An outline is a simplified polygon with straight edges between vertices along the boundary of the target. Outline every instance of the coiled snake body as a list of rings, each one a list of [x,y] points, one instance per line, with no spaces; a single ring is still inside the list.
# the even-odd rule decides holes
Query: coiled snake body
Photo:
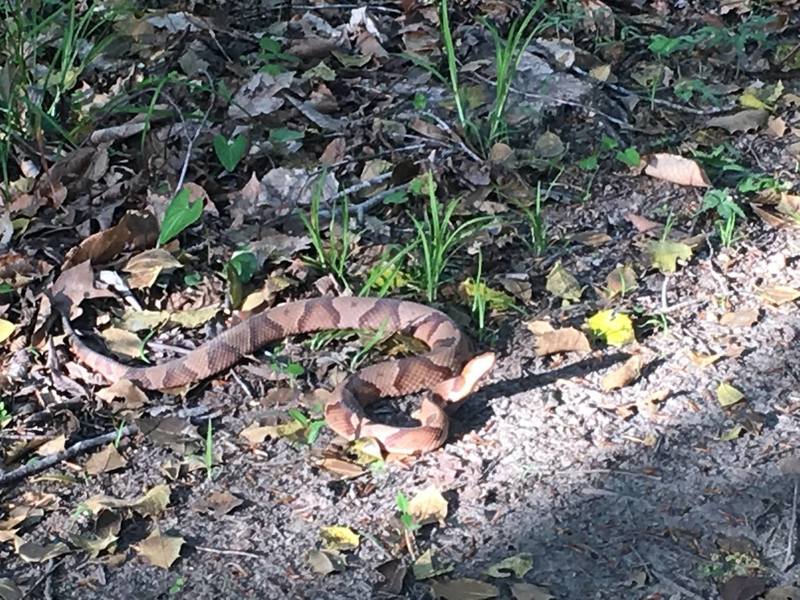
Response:
[[[240,359],[271,342],[290,335],[324,330],[355,329],[377,330],[389,334],[400,332],[424,342],[430,350],[419,355],[378,363],[356,371],[336,387],[325,407],[325,420],[336,433],[349,440],[365,437],[375,438],[387,452],[399,454],[420,454],[440,447],[447,439],[449,418],[446,411],[456,407],[494,365],[494,353],[482,354],[470,360],[469,343],[454,322],[442,312],[413,302],[381,298],[344,297],[323,297],[284,304],[252,316],[185,355],[162,364],[144,367],[128,366],[91,349],[75,333],[67,318],[63,319],[73,350],[79,359],[111,382],[125,378],[146,389],[169,389],[203,380],[237,363]],[[363,406],[380,397],[397,396],[416,392],[429,389],[433,393],[423,398],[417,417],[421,425],[414,427],[395,427],[374,422],[365,415]]]

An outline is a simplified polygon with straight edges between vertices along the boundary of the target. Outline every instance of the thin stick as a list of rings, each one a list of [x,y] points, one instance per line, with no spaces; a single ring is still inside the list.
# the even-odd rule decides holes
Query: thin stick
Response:
[[[194,545],[192,547],[198,550],[214,554],[229,555],[242,556],[260,559],[264,557],[257,554],[244,551],[224,549],[218,549],[204,546]]]
[[[13,470],[0,474],[0,486],[6,486],[16,481],[44,470],[60,462],[70,459],[95,448],[114,441],[118,435],[129,435],[138,431],[136,425],[129,425],[122,429],[121,433],[116,430],[96,437],[83,440],[60,452],[46,457]]]
[[[792,513],[789,528],[789,534],[785,558],[784,559],[783,569],[785,570],[789,568],[794,561],[795,551],[795,540],[797,520],[798,496],[798,481],[796,477],[794,483],[793,494]]]

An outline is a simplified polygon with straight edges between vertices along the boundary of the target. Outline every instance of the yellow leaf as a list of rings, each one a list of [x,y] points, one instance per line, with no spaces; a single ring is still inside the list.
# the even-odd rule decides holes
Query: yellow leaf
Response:
[[[692,251],[691,247],[683,243],[666,240],[658,240],[650,243],[647,248],[647,252],[651,259],[652,266],[659,269],[663,273],[671,273],[676,271],[677,267],[677,260],[689,260],[692,256]]]
[[[0,319],[0,343],[6,340],[12,335],[15,330],[15,324],[11,322],[4,319]]]
[[[741,105],[747,108],[758,109],[768,109],[767,105],[754,94],[748,90],[741,95],[739,99]]]
[[[716,393],[719,404],[723,407],[727,407],[736,404],[744,398],[744,394],[730,384],[723,382],[717,388]]]
[[[413,517],[415,522],[421,525],[438,521],[440,524],[444,524],[448,509],[448,503],[436,487],[431,486],[416,494],[409,502],[408,512]]]
[[[360,536],[347,527],[343,526],[328,526],[321,529],[320,533],[324,545],[324,549],[329,550],[337,550],[341,551],[352,550],[358,547],[360,543]]]
[[[635,341],[635,335],[632,322],[629,316],[624,313],[617,313],[610,309],[598,312],[587,320],[586,323],[594,335],[603,339],[611,346],[620,347],[628,343]]]

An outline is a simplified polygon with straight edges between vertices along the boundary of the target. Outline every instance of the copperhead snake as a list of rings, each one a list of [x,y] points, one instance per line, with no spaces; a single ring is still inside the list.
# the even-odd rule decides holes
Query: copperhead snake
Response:
[[[63,324],[77,358],[111,382],[126,378],[145,389],[158,390],[178,387],[203,380],[228,368],[247,355],[271,342],[291,335],[325,330],[354,329],[379,330],[389,334],[400,332],[424,342],[430,348],[427,352],[410,357],[382,362],[361,369],[348,377],[336,387],[324,409],[325,420],[333,431],[348,440],[369,437],[376,439],[387,452],[406,455],[421,454],[438,448],[447,440],[449,420],[447,411],[452,411],[475,389],[478,382],[495,364],[494,353],[482,354],[471,359],[469,341],[450,318],[440,311],[414,302],[382,298],[346,297],[321,297],[282,304],[250,317],[183,356],[158,365],[143,367],[128,366],[87,346],[75,332],[66,316],[61,315]],[[374,422],[366,416],[363,407],[380,397],[399,396],[423,390],[432,390],[423,399],[416,417],[421,423],[415,427],[396,427]]]

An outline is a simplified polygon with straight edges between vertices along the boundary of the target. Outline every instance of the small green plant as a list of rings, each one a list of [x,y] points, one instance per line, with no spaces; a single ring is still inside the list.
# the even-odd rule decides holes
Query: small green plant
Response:
[[[496,75],[494,99],[484,126],[480,126],[474,122],[466,112],[465,93],[460,81],[459,68],[456,56],[456,49],[450,26],[448,6],[447,0],[442,0],[440,7],[440,23],[449,79],[448,83],[453,94],[459,122],[469,141],[478,146],[485,155],[492,144],[507,137],[505,114],[512,81],[524,53],[532,38],[551,23],[551,19],[543,18],[533,25],[533,20],[544,4],[544,0],[537,0],[523,19],[513,20],[505,38],[501,36],[497,28],[484,19],[480,21],[491,34],[495,48],[495,67]],[[432,65],[422,65],[432,72],[436,71],[439,80],[445,80]]]
[[[386,323],[384,322],[373,332],[368,336],[363,346],[352,358],[350,362],[350,370],[355,371],[366,359],[370,351],[380,343],[386,339],[384,334],[386,327]]]
[[[644,325],[650,327],[654,330],[659,331],[666,334],[669,330],[669,320],[666,314],[662,313],[653,313],[644,323]]]
[[[323,238],[323,231],[319,215],[322,191],[322,185],[325,180],[325,172],[316,182],[312,191],[309,216],[301,213],[301,218],[309,235],[316,257],[311,260],[312,264],[334,276],[340,284],[347,286],[347,269],[351,243],[350,232],[349,206],[346,197],[342,198],[341,213],[341,222],[337,228],[336,219],[336,206],[332,207],[332,215],[330,224],[328,228],[328,239],[327,244]]]
[[[170,586],[168,590],[168,595],[176,595],[180,593],[183,589],[186,583],[186,579],[182,576],[178,576]]]
[[[454,253],[460,248],[482,227],[492,221],[492,217],[488,216],[473,217],[458,225],[453,224],[453,217],[458,204],[457,200],[452,200],[444,206],[438,200],[432,175],[429,170],[426,174],[428,201],[423,221],[411,216],[417,235],[416,239],[420,252],[419,260],[421,273],[419,278],[427,300],[431,302],[436,301],[445,272]]]
[[[481,251],[478,255],[478,267],[475,279],[475,285],[472,304],[472,313],[476,318],[478,325],[478,331],[482,333],[485,327],[485,321],[487,309],[487,287],[482,281],[483,256]]]
[[[623,150],[617,151],[615,157],[617,160],[630,167],[638,167],[641,161],[641,157],[638,151],[635,147],[628,147]]]
[[[211,481],[213,476],[214,458],[213,446],[212,421],[209,417],[207,421],[206,438],[205,436],[203,463],[206,471],[206,477],[208,481]]]
[[[204,201],[202,197],[192,199],[189,189],[184,187],[175,196],[167,206],[162,223],[158,239],[157,246],[161,246],[173,239],[190,226],[200,219],[203,213]]]
[[[415,521],[413,517],[410,513],[410,508],[409,501],[402,492],[397,492],[395,499],[396,505],[399,513],[399,517],[401,525],[406,531],[413,532],[420,528],[419,526]]]
[[[366,279],[359,292],[359,296],[372,296],[383,297],[390,291],[396,291],[408,284],[409,275],[402,270],[402,266],[407,257],[417,247],[417,242],[415,241],[404,246],[400,251],[389,257],[389,251],[385,252],[382,257],[369,271]]]
[[[268,35],[266,35],[259,39],[259,45],[260,49],[259,58],[264,65],[260,70],[273,75],[277,75],[287,70],[287,67],[297,66],[301,61],[299,57],[283,52],[281,47],[281,43]]]
[[[228,291],[232,306],[239,308],[244,300],[244,286],[251,281],[257,271],[259,266],[257,257],[254,253],[248,250],[240,250],[233,253],[232,257],[225,265],[223,271],[228,284]]]
[[[703,203],[699,212],[715,211],[720,218],[716,222],[722,245],[728,247],[732,244],[734,235],[737,217],[744,219],[747,218],[732,196],[727,190],[721,189],[711,189],[706,192],[703,198]]]
[[[274,372],[282,374],[286,376],[293,382],[305,372],[304,367],[299,363],[288,360],[282,353],[285,345],[277,345],[270,351],[265,352],[267,359],[268,357],[270,367]]]
[[[4,428],[11,420],[12,416],[6,407],[4,401],[0,401],[0,429]]]
[[[213,139],[213,147],[218,160],[225,170],[232,173],[247,151],[248,141],[247,136],[240,134],[230,139],[220,134],[216,134]]]
[[[710,561],[699,568],[699,572],[702,577],[718,579],[728,579],[734,576],[749,576],[760,571],[764,567],[758,557],[743,553],[715,553],[711,555]]]
[[[326,423],[324,418],[312,419],[307,416],[297,409],[289,409],[287,412],[289,416],[303,427],[305,431],[305,440],[306,444],[311,445],[317,440],[321,431],[325,426]]]
[[[120,422],[116,429],[116,433],[115,438],[113,444],[114,448],[118,449],[122,438],[123,433],[125,429],[126,425],[125,421],[120,421]]]

